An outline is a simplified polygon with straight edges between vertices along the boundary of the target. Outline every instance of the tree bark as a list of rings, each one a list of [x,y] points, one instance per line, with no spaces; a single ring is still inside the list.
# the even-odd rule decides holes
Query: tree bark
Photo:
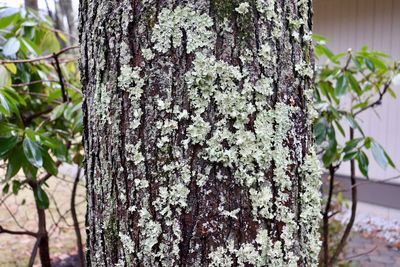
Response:
[[[34,10],[38,10],[38,4],[37,0],[25,0],[24,3],[25,4],[25,8],[30,8]]]
[[[88,245],[87,262],[88,266],[317,266],[320,243],[318,229],[320,214],[320,172],[311,137],[311,121],[315,114],[312,108],[313,60],[311,38],[312,13],[311,0],[260,0],[247,2],[228,0],[147,1],[81,0],[80,7],[81,76],[84,93],[84,137],[88,199],[87,222]]]

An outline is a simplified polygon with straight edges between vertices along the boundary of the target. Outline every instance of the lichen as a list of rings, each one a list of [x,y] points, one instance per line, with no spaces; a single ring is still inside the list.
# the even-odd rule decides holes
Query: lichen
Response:
[[[153,48],[160,53],[166,53],[171,47],[176,48],[182,45],[183,32],[182,29],[185,31],[187,40],[187,52],[190,53],[201,47],[211,47],[213,43],[213,33],[210,29],[213,25],[212,19],[206,14],[200,14],[194,10],[188,7],[177,6],[174,10],[168,9],[166,8],[162,9],[159,15],[157,24],[154,26],[151,39],[154,44]]]
[[[318,266],[318,259],[321,243],[319,236],[319,222],[322,216],[320,211],[321,199],[321,194],[320,190],[321,182],[320,178],[321,176],[321,170],[320,163],[315,153],[314,148],[311,148],[311,152],[306,156],[300,169],[303,179],[302,192],[300,197],[300,201],[302,209],[300,215],[300,228],[304,238],[301,243],[301,247],[303,258],[303,260],[307,266]]]
[[[237,11],[238,13],[244,15],[242,14],[247,14],[249,11],[250,6],[248,2],[242,2],[242,4],[241,2],[237,8],[235,8],[236,13]]]

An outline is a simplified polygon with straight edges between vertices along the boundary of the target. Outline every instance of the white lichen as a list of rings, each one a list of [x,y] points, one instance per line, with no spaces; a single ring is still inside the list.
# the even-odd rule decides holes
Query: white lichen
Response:
[[[250,6],[248,2],[242,2],[242,4],[241,2],[237,8],[235,8],[236,13],[237,11],[238,13],[243,15],[248,13],[249,11]]]
[[[198,48],[207,47],[212,47],[214,38],[213,33],[210,29],[213,25],[213,20],[206,14],[200,14],[196,11],[188,7],[177,6],[174,10],[163,8],[158,16],[158,21],[153,30],[151,39],[154,44],[153,48],[160,53],[166,53],[171,47],[178,48],[182,43],[183,34],[182,30],[185,30],[187,37],[187,52],[190,53],[194,51]]]

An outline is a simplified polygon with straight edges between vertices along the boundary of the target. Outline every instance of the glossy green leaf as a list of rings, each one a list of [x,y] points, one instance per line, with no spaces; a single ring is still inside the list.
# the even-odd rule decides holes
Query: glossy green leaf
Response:
[[[375,72],[375,66],[373,62],[369,59],[368,58],[364,58],[364,61],[367,67],[370,71]]]
[[[349,152],[345,153],[345,154],[343,158],[344,161],[348,161],[353,159],[356,158],[357,154],[358,156],[358,151],[353,151]]]
[[[360,138],[355,138],[357,139],[354,139],[347,141],[343,150],[344,152],[348,152],[353,150],[353,149],[357,147],[357,145],[364,139]]]
[[[386,157],[383,149],[380,145],[375,142],[372,142],[372,144],[371,148],[372,154],[375,160],[379,165],[381,168],[386,169],[388,165],[388,161]]]
[[[396,166],[391,158],[384,149],[384,153],[389,165],[393,168],[396,168]]]
[[[18,10],[15,10],[15,12],[11,14],[8,12],[4,12],[4,11],[0,13],[0,29],[4,29],[5,28],[11,24],[18,18],[19,14],[18,13],[17,14]]]
[[[15,180],[12,182],[12,190],[14,195],[17,195],[21,187],[21,183],[19,181]]]
[[[51,113],[50,118],[50,120],[55,120],[61,117],[62,116],[64,111],[66,107],[66,103],[62,103],[64,104],[61,104],[55,107]]]
[[[358,129],[360,133],[364,136],[364,133],[362,129],[358,123],[352,115],[348,114],[346,117],[346,119],[350,127],[354,129]]]
[[[362,90],[358,82],[351,73],[347,73],[347,77],[349,81],[350,85],[350,86],[355,93],[359,96],[363,95],[362,94]]]
[[[18,173],[22,166],[22,162],[21,158],[24,157],[22,150],[20,145],[19,145],[15,147],[10,154],[9,158],[8,156],[6,175],[6,180],[8,180],[13,177]]]
[[[10,56],[14,56],[19,50],[20,46],[20,44],[19,40],[15,37],[11,37],[5,44],[3,47],[3,54],[8,57]]]
[[[9,72],[4,65],[0,65],[0,88],[2,87],[6,87],[11,86],[11,77]]]
[[[26,136],[23,142],[23,150],[26,157],[31,164],[36,167],[39,168],[43,166],[43,160],[39,145],[36,141]]]
[[[314,133],[315,139],[317,144],[320,144],[325,141],[326,137],[326,127],[324,123],[320,122],[318,122],[314,127]]]
[[[337,80],[335,90],[335,94],[337,97],[341,96],[345,94],[348,87],[348,80],[346,76],[346,75],[341,74]]]
[[[34,195],[38,208],[43,209],[47,209],[49,206],[49,199],[46,192],[39,186],[38,186],[32,191],[34,191]]]
[[[3,187],[2,190],[3,194],[7,194],[9,191],[10,186],[7,182]]]
[[[0,138],[0,157],[4,157],[11,149],[13,149],[18,142],[18,140],[17,136],[12,136],[8,137],[4,137]]]
[[[358,166],[360,171],[364,176],[368,178],[368,171],[369,161],[367,156],[363,151],[359,151],[356,158],[358,162]]]
[[[57,175],[58,171],[58,169],[55,162],[54,161],[46,150],[42,150],[41,153],[42,153],[43,161],[43,166],[45,170],[49,173],[53,175]]]

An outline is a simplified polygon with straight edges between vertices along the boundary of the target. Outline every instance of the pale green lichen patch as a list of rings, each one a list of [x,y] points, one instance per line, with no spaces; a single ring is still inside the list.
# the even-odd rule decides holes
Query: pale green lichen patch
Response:
[[[300,200],[302,206],[302,210],[300,214],[300,224],[303,234],[304,239],[301,243],[301,248],[304,262],[308,266],[318,266],[318,259],[321,243],[319,236],[319,222],[322,216],[320,211],[321,199],[321,193],[319,189],[321,185],[321,170],[320,163],[315,153],[314,148],[312,150],[305,158],[300,170],[304,180],[303,183],[303,191]]]
[[[206,14],[201,14],[188,7],[177,6],[174,10],[164,8],[159,15],[157,24],[154,26],[152,36],[152,42],[154,42],[153,48],[159,52],[164,53],[168,51],[171,47],[176,48],[182,45],[183,31],[184,30],[187,36],[187,52],[190,53],[201,47],[211,47],[214,40],[213,32],[209,29],[214,25],[212,19]]]
[[[241,2],[237,8],[235,8],[235,11],[239,13],[240,14],[247,14],[249,11],[250,6],[248,2],[243,2],[242,4]]]

